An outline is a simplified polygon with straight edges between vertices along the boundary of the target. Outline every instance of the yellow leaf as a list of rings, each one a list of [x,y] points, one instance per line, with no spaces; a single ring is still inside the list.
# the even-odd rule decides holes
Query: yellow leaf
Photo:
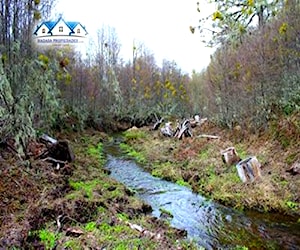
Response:
[[[217,11],[213,13],[212,21],[213,20],[214,21],[218,19],[222,20],[223,18],[221,12],[217,10]]]
[[[248,5],[252,7],[254,6],[254,0],[248,0]]]
[[[286,33],[287,32],[288,24],[284,22],[284,24],[283,22],[279,29],[279,33],[282,35]]]

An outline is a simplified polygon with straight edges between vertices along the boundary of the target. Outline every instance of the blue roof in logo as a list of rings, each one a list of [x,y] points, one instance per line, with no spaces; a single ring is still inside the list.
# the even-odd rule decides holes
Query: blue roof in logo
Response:
[[[83,29],[85,32],[84,36],[85,35],[89,34],[88,33],[83,25],[80,24],[82,23],[75,21],[68,21],[70,22],[65,21],[62,17],[58,17],[60,18],[56,21],[45,21],[43,22],[38,26],[33,34],[36,35],[38,34],[38,30],[44,25],[48,28],[48,33],[50,36],[53,35],[52,32],[56,25],[61,21],[63,21],[70,30],[69,34],[70,36],[75,33],[74,30],[76,26],[80,25]]]

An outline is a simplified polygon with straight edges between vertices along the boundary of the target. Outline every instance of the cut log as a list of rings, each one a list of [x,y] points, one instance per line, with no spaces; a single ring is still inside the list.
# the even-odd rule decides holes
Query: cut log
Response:
[[[196,128],[194,127],[199,126],[201,125],[208,120],[206,119],[208,118],[202,118],[201,120],[199,115],[195,115],[193,119],[190,119],[190,123],[192,128]]]
[[[245,183],[250,181],[252,182],[257,179],[260,178],[261,178],[261,165],[255,156],[251,156],[239,162],[236,166],[240,179]]]
[[[232,164],[236,164],[241,161],[241,159],[236,151],[234,147],[230,147],[226,149],[221,151],[222,157],[223,162],[229,166],[234,165]]]

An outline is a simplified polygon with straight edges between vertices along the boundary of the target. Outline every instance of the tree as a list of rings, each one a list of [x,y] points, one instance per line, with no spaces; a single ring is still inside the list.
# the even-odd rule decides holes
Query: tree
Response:
[[[227,42],[242,41],[243,35],[258,25],[259,28],[263,27],[267,20],[276,15],[284,3],[280,0],[214,0],[216,1],[210,0],[209,3],[215,5],[214,11],[208,15],[200,19],[198,28],[201,34],[205,36],[208,30],[209,37],[207,43],[211,46],[221,43],[223,44]],[[200,13],[205,9],[200,6],[207,6],[203,0],[201,4],[197,1],[197,9]],[[191,26],[191,31],[194,32],[195,28]]]
[[[0,66],[0,139],[14,138],[17,151],[21,156],[25,156],[27,143],[35,136],[37,126],[43,129],[48,129],[53,125],[55,113],[59,110],[58,97],[58,91],[55,80],[55,67],[46,56],[38,57],[36,51],[32,50],[31,43],[33,26],[35,21],[41,18],[42,14],[49,14],[53,1],[47,0],[40,1],[36,0],[19,1],[15,0],[2,0],[0,3],[0,39],[1,43],[0,48],[0,55],[1,59]]]
[[[50,15],[52,6],[53,7],[56,0],[26,0],[22,1],[14,0],[0,0],[0,44],[1,42],[0,50],[1,58],[4,63],[4,67],[5,69],[10,67],[10,65],[15,63],[11,55],[12,46],[15,41],[22,41],[20,53],[22,54],[21,57],[25,55],[32,55],[32,50],[31,46],[32,42],[32,37],[34,25],[42,18],[46,18]]]

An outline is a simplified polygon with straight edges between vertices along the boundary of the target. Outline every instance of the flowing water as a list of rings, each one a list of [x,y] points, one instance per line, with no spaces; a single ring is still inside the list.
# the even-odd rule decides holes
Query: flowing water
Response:
[[[124,158],[118,146],[118,139],[112,143],[105,145],[105,149],[108,159],[106,166],[111,172],[111,177],[124,184],[128,187],[136,191],[137,195],[144,201],[153,207],[153,216],[168,220],[173,227],[187,231],[188,239],[196,241],[198,245],[207,249],[231,249],[237,246],[245,246],[251,249],[300,249],[300,223],[290,218],[274,214],[262,214],[255,212],[243,213],[226,207],[207,199],[200,195],[192,192],[189,188],[172,183],[152,176],[133,161],[129,159]]]

